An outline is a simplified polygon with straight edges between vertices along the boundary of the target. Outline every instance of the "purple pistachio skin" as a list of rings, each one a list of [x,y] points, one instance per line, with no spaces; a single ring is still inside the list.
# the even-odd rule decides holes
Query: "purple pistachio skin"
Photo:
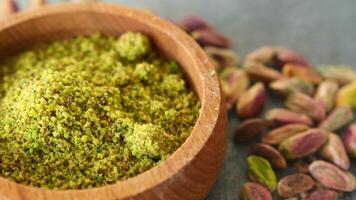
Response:
[[[263,109],[266,102],[266,93],[264,85],[261,83],[257,83],[247,90],[243,92],[238,101],[236,106],[236,110],[239,117],[248,118],[257,116]]]
[[[258,81],[266,82],[270,82],[275,81],[279,79],[283,78],[282,74],[277,70],[270,68],[267,67],[260,63],[253,61],[248,61],[248,60],[244,62],[244,68],[249,75],[251,79]]]
[[[345,170],[348,170],[350,166],[350,162],[344,146],[339,136],[333,133],[329,133],[328,139],[327,143],[323,146],[319,152],[319,155],[323,158],[332,162],[336,165]]]
[[[262,143],[273,145],[277,145],[279,144],[290,137],[296,135],[305,131],[309,129],[310,127],[306,125],[302,124],[288,124],[283,126],[282,126],[272,130],[264,135],[263,135],[262,139]]]
[[[293,111],[304,114],[317,121],[320,121],[324,119],[326,115],[326,110],[325,105],[321,102],[312,98],[309,96],[300,92],[297,92],[293,93],[288,96],[285,104],[287,108],[291,109]]]
[[[263,46],[253,51],[249,54],[247,55],[246,60],[257,62],[262,64],[266,66],[267,67],[272,67],[280,69],[284,67],[284,65],[289,64],[294,64],[299,65],[303,67],[308,67],[309,65],[305,58],[301,55],[292,50],[285,47],[273,46]]]
[[[326,132],[322,130],[318,129],[311,129],[304,132],[291,137],[282,142],[279,146],[279,150],[286,159],[296,159],[304,157],[310,155],[314,153],[318,150],[324,145],[328,138],[328,136]]]
[[[212,29],[210,25],[203,19],[197,16],[190,15],[183,18],[178,24],[184,30],[189,33],[190,32],[198,30],[207,29]]]
[[[287,164],[285,160],[278,150],[276,149],[272,146],[265,144],[259,143],[254,145],[253,145],[249,152],[249,155],[255,155],[260,156],[264,158],[269,161],[272,166],[273,167],[277,168],[284,169],[287,167]]]
[[[336,190],[346,192],[350,192],[354,190],[356,186],[356,180],[354,176],[349,172],[345,171],[330,163],[325,161],[319,160],[315,160],[309,167],[309,171],[312,176],[325,187]]]
[[[242,122],[239,127],[235,130],[235,141],[239,143],[240,142],[246,142],[251,140],[254,139],[257,135],[262,133],[263,132],[272,125],[272,122],[270,121],[258,118],[250,118],[252,119],[248,119]]]
[[[355,158],[356,158],[356,124],[351,124],[348,128],[344,136],[343,141],[345,148],[349,155]]]
[[[329,80],[325,80],[319,85],[315,95],[314,98],[314,99],[318,100],[324,104],[327,111],[327,112],[331,111],[334,106],[337,93],[339,89],[339,84],[338,86],[337,82]]]
[[[334,191],[330,190],[327,190],[323,189],[325,190],[317,190],[311,193],[306,196],[305,200],[337,200],[338,198],[338,193]]]
[[[204,47],[207,46],[212,46],[222,48],[229,48],[230,46],[230,41],[227,37],[216,32],[212,30],[208,29],[200,29],[202,30],[197,30],[192,32],[191,34],[194,39],[202,46]]]
[[[313,121],[307,116],[303,114],[301,114],[291,111],[287,109],[279,108],[275,108],[270,110],[266,113],[266,119],[269,120],[273,121],[276,126],[281,126],[289,124],[304,124],[308,126],[312,126],[313,125]]]
[[[325,120],[320,123],[319,128],[331,132],[336,131],[346,125],[353,120],[353,113],[351,107],[347,106],[341,106],[339,107],[335,108],[327,117]]]
[[[240,193],[240,200],[272,200],[272,196],[270,191],[265,187],[257,183],[251,182],[247,182],[249,183],[245,183],[241,188]]]
[[[285,198],[289,198],[297,196],[298,194],[306,192],[312,189],[314,185],[314,180],[309,176],[305,174],[301,173],[296,173],[283,177],[279,182],[277,188],[278,193],[281,197]]]

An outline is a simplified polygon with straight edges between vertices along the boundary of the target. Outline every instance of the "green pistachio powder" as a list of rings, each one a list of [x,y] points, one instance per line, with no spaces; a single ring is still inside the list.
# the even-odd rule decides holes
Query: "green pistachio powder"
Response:
[[[157,165],[175,151],[189,136],[199,114],[200,104],[197,97],[187,86],[182,73],[176,63],[162,58],[152,47],[147,37],[139,33],[126,32],[118,39],[97,34],[89,37],[80,37],[58,41],[48,44],[41,44],[17,56],[4,61],[0,66],[1,73],[0,80],[0,172],[2,176],[17,182],[38,187],[62,189],[78,189],[96,187],[116,182],[136,175]]]

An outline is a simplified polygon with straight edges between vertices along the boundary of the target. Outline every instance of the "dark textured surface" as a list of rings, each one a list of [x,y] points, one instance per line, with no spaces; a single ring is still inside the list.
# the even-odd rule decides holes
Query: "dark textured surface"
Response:
[[[284,45],[292,48],[304,54],[313,64],[343,64],[356,65],[356,0],[218,0],[176,0],[109,0],[106,2],[119,3],[137,7],[150,9],[161,16],[172,19],[177,19],[188,14],[193,14],[201,16],[207,19],[220,31],[233,39],[233,48],[243,55],[260,46],[268,44],[275,45]],[[245,156],[250,144],[242,145],[236,145],[232,143],[232,132],[238,124],[238,120],[234,114],[230,112],[229,135],[229,141],[225,164],[215,185],[207,199],[212,200],[218,199],[227,200],[238,199],[239,188],[246,180],[246,167]],[[283,101],[276,97],[269,98],[268,107],[280,105]],[[342,199],[348,200],[356,199],[356,191],[352,194],[345,194]],[[356,160],[352,161],[353,174],[356,174]]]

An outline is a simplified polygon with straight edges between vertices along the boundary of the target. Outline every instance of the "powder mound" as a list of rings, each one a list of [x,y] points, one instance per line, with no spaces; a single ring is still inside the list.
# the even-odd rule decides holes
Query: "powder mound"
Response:
[[[64,189],[78,189],[96,187],[127,179],[153,167],[163,161],[183,143],[190,134],[199,114],[200,103],[192,91],[187,87],[181,71],[176,67],[177,63],[165,59],[152,49],[147,37],[138,33],[124,33],[120,39],[112,37],[105,37],[98,34],[88,37],[80,37],[39,45],[15,57],[10,58],[0,63],[0,175],[17,182],[38,187]]]

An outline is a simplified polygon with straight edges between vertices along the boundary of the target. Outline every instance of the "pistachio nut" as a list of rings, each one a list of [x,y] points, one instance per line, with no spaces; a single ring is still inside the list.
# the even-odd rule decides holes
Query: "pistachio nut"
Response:
[[[257,183],[251,182],[247,182],[249,183],[245,183],[241,188],[240,193],[240,200],[272,200],[272,196],[270,191],[265,187]]]
[[[308,126],[311,126],[313,123],[311,119],[307,116],[306,115],[297,113],[286,109],[280,108],[275,108],[270,110],[266,113],[265,118],[274,122],[274,124],[278,126],[290,124],[304,124]]]
[[[308,116],[317,121],[320,121],[324,119],[326,115],[326,112],[325,105],[317,100],[315,100],[309,96],[299,92],[296,92],[289,95],[288,95],[287,99],[285,103],[286,107],[292,110],[293,111],[304,114]]]
[[[222,48],[229,48],[230,44],[230,40],[225,36],[218,33],[213,30],[209,29],[199,29],[201,30],[196,30],[192,32],[191,31],[191,35],[201,46],[205,47],[206,46],[212,46]]]
[[[318,87],[315,95],[314,98],[315,99],[324,104],[327,112],[331,110],[334,106],[335,101],[337,92],[338,92],[339,87],[336,81],[326,80],[322,82]]]
[[[339,195],[338,194],[338,193],[332,190],[324,190],[326,189],[321,190],[319,189],[307,195],[304,200],[337,200]]]
[[[313,179],[309,176],[305,174],[301,173],[295,173],[297,174],[292,174],[284,177],[280,180],[278,184],[277,189],[279,196],[283,197],[284,198],[289,198],[297,196],[298,194],[306,192],[312,189],[314,185],[314,183]]]
[[[340,191],[349,192],[353,191],[355,189],[356,185],[356,180],[354,176],[349,172],[345,171],[330,163],[325,161],[319,160],[317,160],[312,163],[309,167],[309,171],[312,176],[324,186],[328,188]]]
[[[288,138],[279,145],[279,150],[286,159],[296,159],[304,157],[312,154],[316,152],[327,140],[328,136],[326,132],[320,129],[310,129],[306,131],[293,136]]]
[[[262,111],[266,101],[266,93],[264,85],[261,83],[255,83],[252,87],[242,93],[236,105],[236,111],[239,117],[247,118],[256,116]]]
[[[244,120],[235,131],[235,141],[238,142],[246,142],[252,139],[263,132],[269,127],[272,125],[272,122],[270,121],[258,118],[252,118],[250,119]]]
[[[259,183],[267,187],[270,191],[274,191],[276,187],[277,183],[277,179],[275,174],[269,162],[265,159],[259,156],[252,155],[247,158],[247,159],[249,170],[250,179],[255,182]]]
[[[247,75],[244,71],[239,69],[235,67],[228,67],[230,68],[226,68],[219,74],[222,91],[222,92],[226,99],[226,105],[229,110],[235,103],[244,91],[246,90],[250,83],[249,79]]]
[[[345,170],[349,169],[350,165],[350,162],[348,157],[344,146],[339,136],[333,133],[329,133],[328,140],[324,146],[320,149],[319,155],[323,158],[332,162],[336,165]]]
[[[325,120],[320,123],[319,128],[330,132],[335,131],[336,131],[346,125],[350,122],[351,122],[353,118],[353,114],[352,109],[348,106],[342,106],[335,108],[327,117]]]
[[[177,24],[182,28],[182,29],[189,33],[193,31],[204,29],[212,29],[211,25],[209,24],[203,19],[197,16],[190,15],[185,17]]]
[[[18,12],[19,9],[17,4],[15,0],[2,0],[2,2],[0,4],[0,20],[4,19],[13,14],[17,12]]]
[[[277,49],[277,55],[278,59],[283,66],[284,66],[287,64],[293,64],[302,67],[308,67],[309,65],[308,61],[300,54],[290,49],[284,47],[280,47],[278,48]]]
[[[260,156],[268,160],[272,167],[283,169],[287,167],[287,164],[285,160],[278,150],[271,146],[266,144],[259,143],[254,145],[253,145],[249,152],[249,155],[255,155]]]
[[[353,108],[356,108],[356,81],[342,87],[338,92],[337,94],[336,101],[337,106],[347,105]]]
[[[318,72],[326,79],[333,80],[337,82],[341,85],[347,84],[352,82],[356,81],[356,74],[352,67],[350,66],[337,66],[327,65],[323,65],[318,67],[317,68]]]
[[[288,64],[282,68],[282,74],[286,77],[296,77],[301,79],[306,80],[315,84],[319,84],[322,80],[322,77],[316,72],[311,68],[302,67],[294,64]]]
[[[218,70],[228,67],[234,67],[239,65],[240,60],[239,56],[236,52],[232,50],[214,47],[209,46],[204,48],[205,51],[210,58],[215,64],[215,68]]]
[[[344,136],[343,141],[344,144],[347,152],[349,153],[349,155],[355,158],[356,158],[356,124],[351,124],[348,128]]]
[[[288,124],[281,127],[274,129],[262,136],[262,143],[273,145],[275,145],[279,144],[283,141],[290,137],[303,132],[310,128],[308,126],[304,124]]]
[[[244,64],[244,68],[248,74],[251,78],[252,79],[257,81],[268,82],[274,81],[278,79],[282,78],[282,76],[280,72],[274,69],[270,68],[267,67],[258,62],[250,61],[247,60]]]
[[[312,83],[308,81],[302,79],[296,78],[283,78],[273,82],[269,85],[272,90],[273,91],[278,94],[284,95],[288,95],[294,92],[299,92],[304,93],[308,95],[312,95],[314,91],[314,87]]]
[[[268,46],[264,46],[255,50],[249,54],[248,54],[246,59],[250,61],[252,61],[260,63],[266,66],[267,67],[271,67],[280,69],[281,68],[286,64],[298,64],[302,66],[308,66],[308,62],[304,59],[304,57],[298,54],[292,50],[284,47]]]

